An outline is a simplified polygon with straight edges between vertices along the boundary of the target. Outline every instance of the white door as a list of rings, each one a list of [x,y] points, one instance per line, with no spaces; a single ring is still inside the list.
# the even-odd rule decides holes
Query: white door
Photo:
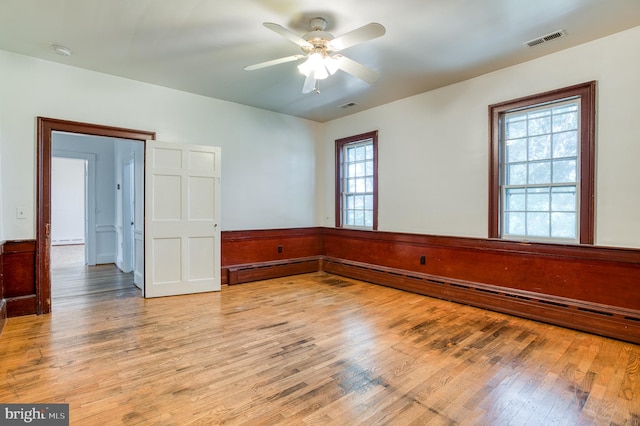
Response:
[[[219,224],[220,206],[220,148],[205,146],[147,141],[146,146],[145,195],[145,298],[215,291],[220,291],[220,228]]]

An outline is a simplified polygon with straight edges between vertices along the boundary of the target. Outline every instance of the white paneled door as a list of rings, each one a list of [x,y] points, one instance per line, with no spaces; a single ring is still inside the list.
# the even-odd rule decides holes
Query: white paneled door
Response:
[[[146,298],[204,292],[219,291],[221,287],[220,272],[220,148],[205,146],[147,141],[146,148],[145,193],[145,293]]]

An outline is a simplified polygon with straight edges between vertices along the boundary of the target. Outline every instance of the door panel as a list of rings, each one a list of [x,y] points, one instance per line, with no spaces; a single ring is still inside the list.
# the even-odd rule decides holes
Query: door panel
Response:
[[[220,201],[220,148],[204,146],[147,141],[146,163],[145,196],[146,208],[145,249],[145,297],[153,297],[214,291],[220,290],[220,228],[219,223]]]

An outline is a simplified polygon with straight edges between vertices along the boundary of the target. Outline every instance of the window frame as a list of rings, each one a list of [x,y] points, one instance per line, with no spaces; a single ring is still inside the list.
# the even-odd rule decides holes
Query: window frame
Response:
[[[502,123],[505,114],[519,109],[523,109],[573,98],[580,98],[580,144],[579,179],[577,183],[579,193],[578,234],[578,244],[594,245],[595,213],[595,145],[596,92],[596,81],[583,83],[495,104],[489,106],[490,151],[489,156],[489,213],[488,234],[489,238],[505,239],[501,234],[502,201],[501,197],[503,177],[502,172],[502,151],[500,141]],[[543,240],[547,242],[554,242],[553,238]],[[558,241],[558,243],[566,243],[566,240]]]
[[[335,224],[336,228],[360,229],[365,230],[378,230],[378,130],[368,132],[335,140]],[[343,182],[342,173],[342,168],[344,148],[347,145],[360,143],[369,139],[372,141],[373,149],[373,224],[371,228],[367,227],[352,226],[344,225],[343,220],[343,207],[342,186]]]

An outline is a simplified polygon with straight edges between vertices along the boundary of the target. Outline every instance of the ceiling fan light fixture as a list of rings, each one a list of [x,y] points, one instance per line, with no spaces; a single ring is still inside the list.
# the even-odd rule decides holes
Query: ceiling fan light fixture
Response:
[[[325,31],[327,21],[320,17],[314,17],[310,21],[311,31],[301,36],[280,25],[264,21],[264,26],[299,46],[303,53],[247,66],[244,70],[255,70],[283,63],[304,59],[303,63],[299,64],[297,68],[305,77],[302,92],[307,93],[314,92],[319,94],[318,82],[336,73],[340,69],[368,83],[372,83],[377,80],[378,74],[365,66],[338,53],[340,50],[384,35],[386,30],[381,24],[373,22],[351,31],[336,38],[331,34]]]
[[[326,56],[328,57],[325,57],[323,62],[330,75],[331,75],[335,74],[340,67],[340,64],[338,60],[330,56]]]
[[[328,71],[321,53],[315,52],[310,54],[305,62],[299,65],[298,68],[301,73],[306,76],[313,74],[313,77],[318,80],[325,79],[330,75]]]

